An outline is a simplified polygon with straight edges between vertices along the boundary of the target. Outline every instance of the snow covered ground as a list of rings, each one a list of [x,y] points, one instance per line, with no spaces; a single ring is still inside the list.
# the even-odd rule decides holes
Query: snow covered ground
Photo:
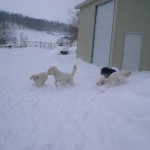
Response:
[[[56,43],[56,42],[58,39],[59,38],[63,36],[64,35],[56,34],[58,33],[48,34],[44,32],[36,31],[35,31],[27,29],[17,29],[17,39],[19,40],[22,33],[24,37],[27,37],[27,41],[32,41],[41,42]]]
[[[100,77],[100,68],[92,64],[86,63],[81,60],[76,58],[75,48],[72,48],[70,55],[58,55],[59,46],[55,49],[51,50],[36,48],[0,49],[0,150],[150,150],[150,72],[133,72],[131,76],[127,79],[125,84],[116,87],[106,88],[97,87],[96,82]],[[70,73],[74,64],[77,64],[78,68],[77,72],[74,78],[75,85],[56,88],[54,85],[54,79],[51,75],[43,87],[34,87],[31,80],[28,79],[33,73],[37,73],[45,71],[52,65],[56,65],[61,70]]]

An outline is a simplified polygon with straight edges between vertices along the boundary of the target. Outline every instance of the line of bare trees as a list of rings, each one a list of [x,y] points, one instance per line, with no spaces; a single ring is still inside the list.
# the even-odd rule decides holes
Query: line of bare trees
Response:
[[[14,24],[18,24],[19,26],[23,26],[29,29],[40,31],[51,32],[66,32],[68,29],[68,25],[64,23],[61,23],[57,21],[50,21],[43,19],[38,19],[26,16],[24,16],[21,14],[17,14],[4,11],[0,11],[0,22],[10,22]]]
[[[78,28],[79,24],[78,22],[79,12],[77,11],[69,11],[70,15],[70,19],[71,17],[69,24],[62,23],[51,21],[44,20],[40,19],[35,19],[30,17],[24,16],[20,14],[16,14],[3,11],[0,11],[0,45],[10,43],[16,43],[16,34],[14,24],[17,24],[17,26],[22,28],[22,27],[39,31],[44,31],[48,33],[55,32],[62,32],[67,33],[67,31],[71,38],[71,42],[77,40]]]
[[[10,23],[4,22],[0,22],[0,45],[3,44],[12,43],[16,43],[16,34],[15,30],[11,25]]]
[[[77,10],[71,11],[73,10],[69,10],[70,18],[69,28],[68,31],[70,35],[71,39],[71,42],[76,41],[77,41],[78,32],[79,24],[79,11]]]

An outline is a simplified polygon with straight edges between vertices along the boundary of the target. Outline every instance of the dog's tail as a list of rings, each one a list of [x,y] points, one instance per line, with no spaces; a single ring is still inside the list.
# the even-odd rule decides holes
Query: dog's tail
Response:
[[[73,69],[71,73],[72,78],[75,74],[77,70],[77,65],[75,65],[74,64]]]

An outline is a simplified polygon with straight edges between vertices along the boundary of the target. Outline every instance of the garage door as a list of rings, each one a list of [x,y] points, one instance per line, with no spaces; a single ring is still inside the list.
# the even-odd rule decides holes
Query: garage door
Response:
[[[104,4],[97,6],[96,20],[95,25],[94,43],[93,48],[93,55],[92,62],[96,65],[101,67],[106,66],[108,66],[109,62],[110,49],[111,43],[112,26],[113,22],[114,5],[114,1],[111,1]]]

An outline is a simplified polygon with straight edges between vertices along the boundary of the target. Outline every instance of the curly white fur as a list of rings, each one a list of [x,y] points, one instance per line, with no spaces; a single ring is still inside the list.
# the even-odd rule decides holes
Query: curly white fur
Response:
[[[108,78],[103,78],[96,82],[98,83],[96,83],[98,86],[107,85],[107,87],[114,86],[121,84],[124,80],[126,78],[131,75],[131,72],[127,71],[121,71],[119,72],[115,72],[111,74]]]
[[[28,79],[33,80],[34,84],[32,85],[39,86],[44,85],[44,84],[48,78],[48,74],[45,72],[43,72],[38,74],[34,74]]]
[[[74,64],[72,72],[71,73],[71,74],[59,71],[56,66],[53,66],[48,69],[47,74],[49,75],[53,75],[55,79],[55,82],[54,83],[56,87],[58,87],[58,83],[64,84],[68,83],[66,84],[73,84],[73,77],[75,74],[77,70],[77,66],[75,65]]]

